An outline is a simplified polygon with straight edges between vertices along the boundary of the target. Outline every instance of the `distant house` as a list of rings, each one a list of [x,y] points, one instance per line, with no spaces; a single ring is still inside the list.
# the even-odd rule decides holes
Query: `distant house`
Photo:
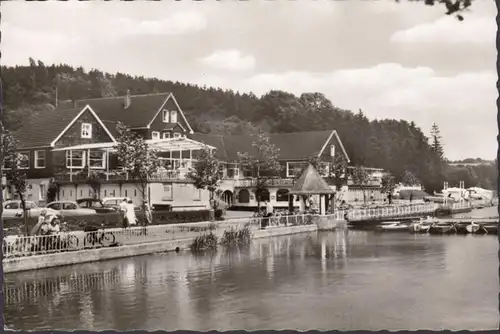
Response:
[[[230,205],[245,207],[256,207],[255,178],[250,171],[242,170],[238,163],[238,152],[254,152],[252,136],[224,136],[195,133],[172,93],[132,95],[83,100],[63,103],[55,110],[35,114],[13,135],[22,143],[19,151],[29,157],[29,162],[26,166],[28,185],[27,199],[44,204],[48,187],[51,178],[59,185],[58,199],[63,200],[74,200],[92,195],[85,170],[95,170],[101,182],[99,197],[129,197],[139,204],[141,197],[134,180],[130,180],[121,168],[113,149],[116,144],[116,124],[120,122],[158,148],[162,167],[149,182],[148,198],[151,204],[170,204],[176,210],[206,208],[208,204],[208,192],[196,189],[191,181],[186,178],[186,173],[195,161],[196,152],[207,146],[217,151],[216,155],[223,163],[222,173],[224,180],[221,185],[221,199]],[[270,134],[270,142],[280,149],[279,159],[283,167],[281,176],[270,181],[263,199],[271,201],[277,207],[288,205],[288,193],[300,172],[311,157],[319,157],[328,164],[336,152],[341,152],[349,162],[349,158],[336,131],[322,131]]]

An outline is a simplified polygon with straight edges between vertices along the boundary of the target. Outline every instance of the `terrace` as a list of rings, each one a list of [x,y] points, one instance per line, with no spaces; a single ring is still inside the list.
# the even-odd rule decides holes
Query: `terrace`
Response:
[[[62,171],[55,174],[55,180],[61,182],[73,182],[86,181],[91,173],[100,181],[127,181],[132,179],[124,169],[119,166],[115,152],[116,143],[94,143],[54,149],[53,152],[65,152],[65,164],[61,167]],[[169,139],[151,140],[146,141],[149,146],[158,150],[158,157],[160,161],[160,168],[150,178],[151,181],[165,181],[186,180],[186,174],[196,160],[196,152],[207,147],[214,150],[214,147],[186,138],[167,138]]]

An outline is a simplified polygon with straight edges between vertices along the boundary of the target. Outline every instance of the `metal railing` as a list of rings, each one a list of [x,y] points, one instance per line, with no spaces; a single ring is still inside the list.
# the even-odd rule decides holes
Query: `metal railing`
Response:
[[[291,178],[277,178],[273,179],[270,179],[266,180],[266,185],[269,186],[293,186],[295,180]],[[256,185],[257,180],[253,178],[246,178],[244,179],[236,179],[235,182],[234,186],[237,187],[255,187]]]
[[[179,170],[163,170],[152,174],[150,178],[151,181],[158,181],[181,180],[186,180],[185,171]],[[101,171],[95,174],[98,180],[105,181],[122,181],[131,180],[126,172],[119,170],[112,170],[108,172]],[[56,173],[54,177],[56,181],[64,181],[68,182],[79,181],[87,181],[87,176],[79,171],[74,171],[72,172],[69,171],[65,172]]]
[[[419,204],[400,206],[396,206],[377,208],[358,209],[352,210],[347,210],[347,220],[366,220],[382,218],[402,217],[421,214],[428,214],[433,212],[440,206],[435,203],[426,203],[424,204]]]
[[[125,228],[118,228],[102,229],[90,232],[80,231],[63,232],[51,235],[21,236],[8,236],[4,238],[2,247],[4,258],[23,257],[37,255],[93,249],[105,247],[115,247],[119,246],[188,239],[193,239],[201,234],[212,231],[221,238],[225,230],[247,226],[254,230],[260,228],[263,220],[267,220],[268,226],[274,228],[286,226],[309,225],[313,223],[310,215],[297,215],[279,216],[269,218],[257,217],[238,218],[224,221],[181,224],[155,225],[145,227],[140,226]]]

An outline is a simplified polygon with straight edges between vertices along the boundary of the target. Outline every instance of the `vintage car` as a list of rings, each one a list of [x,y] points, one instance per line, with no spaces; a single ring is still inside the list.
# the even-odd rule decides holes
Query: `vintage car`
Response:
[[[88,208],[83,208],[79,206],[76,202],[70,201],[55,201],[46,205],[46,208],[56,210],[63,216],[81,216],[94,215],[97,213],[96,210]]]
[[[98,213],[110,213],[117,212],[116,208],[112,206],[105,206],[103,201],[101,199],[93,198],[83,198],[76,200],[76,202],[80,208],[86,208],[95,210]]]
[[[20,200],[8,200],[3,203],[3,209],[2,218],[6,219],[22,217],[23,213],[22,205]],[[42,207],[38,207],[34,202],[30,201],[25,201],[27,212],[28,217],[39,217],[40,213],[44,208]],[[47,209],[47,213],[57,215],[59,212],[53,209]]]
[[[115,210],[119,210],[120,208],[120,203],[122,203],[124,198],[125,199],[130,200],[130,198],[126,197],[106,197],[102,199],[102,204],[103,202],[104,207],[110,208],[114,208]],[[141,207],[136,205],[134,205],[135,211],[140,211],[141,209]]]

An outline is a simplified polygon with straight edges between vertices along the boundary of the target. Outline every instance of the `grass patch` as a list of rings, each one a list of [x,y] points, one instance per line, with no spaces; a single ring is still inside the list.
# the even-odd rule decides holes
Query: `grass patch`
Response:
[[[223,235],[221,239],[221,244],[225,246],[247,245],[250,244],[252,234],[248,224],[240,230],[236,229],[232,227],[228,230],[225,230]]]
[[[196,237],[190,247],[191,251],[195,253],[205,252],[207,251],[216,250],[217,248],[218,241],[218,237],[211,231],[210,232]]]

